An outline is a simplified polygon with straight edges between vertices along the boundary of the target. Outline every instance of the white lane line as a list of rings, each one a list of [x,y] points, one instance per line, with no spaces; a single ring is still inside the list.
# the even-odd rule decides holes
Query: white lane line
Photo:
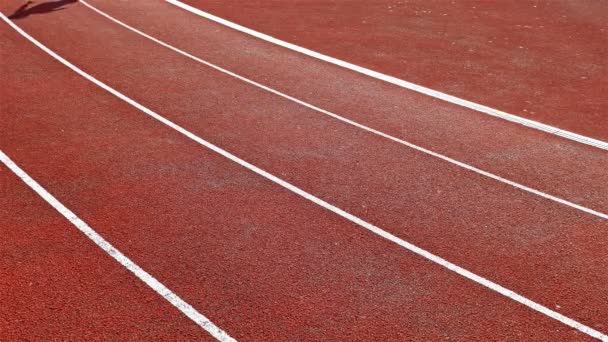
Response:
[[[281,40],[268,35],[237,24],[203,11],[199,9],[176,0],[165,0],[169,3],[192,13],[233,29],[253,36],[263,40],[306,55],[368,76],[383,81],[420,93],[436,98],[483,113],[532,128],[568,139],[599,148],[604,150],[608,150],[608,142],[603,141],[582,135],[508,113],[447,94],[375,71],[338,59]]]
[[[145,271],[107,241],[85,222],[60,202],[16,164],[0,149],[0,161],[10,169],[14,173],[26,184],[91,240],[99,247],[124,267],[130,271],[138,278],[169,302],[185,315],[218,340],[223,342],[236,341],[212,322],[151,275]]]
[[[382,132],[338,115],[283,93],[279,91],[254,81],[206,61],[134,28],[87,3],[86,1],[80,0],[80,2],[95,12],[124,27],[175,52],[228,75],[259,88],[298,104],[321,113],[348,124],[424,153],[468,170],[538,196],[608,220],[608,214],[597,211],[549,194],[510,180],[481,169],[430,150]]]
[[[54,52],[28,34],[0,13],[1,18],[24,37],[51,56],[78,74],[127,103],[190,139],[253,172],[318,205],[356,224],[365,229],[400,246],[416,254],[456,273],[468,279],[562,323],[592,337],[608,342],[608,336],[590,327],[552,310],[517,293],[448,261],[400,238],[313,195],[277,177],[201,138],[191,132],[160,115],[93,77]]]

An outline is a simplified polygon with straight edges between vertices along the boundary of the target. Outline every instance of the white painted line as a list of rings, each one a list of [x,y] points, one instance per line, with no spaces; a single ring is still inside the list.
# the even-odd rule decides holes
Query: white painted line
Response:
[[[517,293],[448,261],[400,238],[313,195],[271,174],[217,146],[199,137],[193,133],[178,125],[93,77],[54,52],[28,34],[0,13],[1,18],[24,37],[51,56],[78,74],[127,103],[190,139],[253,172],[314,203],[356,224],[365,229],[400,246],[418,255],[498,293],[577,330],[592,337],[608,342],[608,336],[590,327],[552,310]]]
[[[99,247],[124,267],[130,271],[138,278],[175,307],[185,315],[218,340],[227,342],[236,340],[232,338],[208,319],[151,275],[145,271],[113,246],[93,229],[59,201],[17,165],[0,149],[0,161],[5,165],[33,190],[69,221],[79,230],[91,240]]]
[[[112,21],[175,52],[235,78],[286,99],[348,124],[408,147],[442,160],[476,173],[538,196],[608,220],[608,215],[566,200],[529,187],[475,167],[430,150],[382,132],[351,120],[298,99],[220,67],[197,57],[134,28],[87,3],[86,1],[80,0],[80,2],[94,11]]]
[[[380,80],[448,102],[496,117],[542,131],[581,143],[596,147],[604,150],[608,150],[608,142],[588,137],[582,135],[508,113],[447,94],[378,72],[338,59],[295,45],[229,21],[211,14],[189,5],[183,3],[177,0],[165,0],[169,3],[192,13],[233,29],[253,36],[266,41],[303,54],[365,75]]]

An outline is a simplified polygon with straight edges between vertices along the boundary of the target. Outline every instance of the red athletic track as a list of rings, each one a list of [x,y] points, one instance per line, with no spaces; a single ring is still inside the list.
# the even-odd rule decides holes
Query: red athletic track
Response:
[[[402,250],[359,229],[329,213],[267,182],[159,125],[51,61],[9,33],[17,55],[8,60],[13,67],[43,68],[50,79],[44,87],[37,87],[38,99],[47,106],[42,112],[32,103],[21,104],[20,109],[32,114],[18,119],[5,118],[12,133],[9,140],[1,143],[35,178],[44,179],[49,190],[140,264],[239,337],[263,340],[292,338],[351,337],[367,338],[432,336],[492,336],[499,333],[513,338],[565,334],[562,326]],[[32,86],[13,80],[20,95]],[[31,126],[39,123],[39,119],[46,123],[43,132]],[[48,158],[48,145],[53,146],[53,158]],[[19,151],[19,147],[27,147],[28,152]],[[61,88],[61,95],[52,90]],[[43,118],[54,112],[53,118]]]
[[[503,1],[463,0],[415,0],[401,1],[379,0],[354,1],[206,0],[182,0],[203,10],[286,41],[356,64],[444,92],[518,115],[603,140],[608,140],[608,77],[608,4],[603,1],[586,0],[570,1],[525,0]]]
[[[12,86],[3,92],[0,147],[29,174],[124,253],[237,339],[356,339],[373,340],[402,338],[503,339],[582,339],[586,336],[389,243],[208,151],[110,95],[64,67],[3,24],[2,37],[3,83]],[[118,26],[79,4],[62,11],[29,17],[16,22],[44,44],[104,82],[208,140],[338,206],[477,273],[598,330],[606,330],[608,288],[606,221],[471,173],[344,124],[213,71]],[[296,62],[304,79],[316,77],[323,89],[294,81],[279,85],[293,96],[317,98],[323,106],[362,121],[367,118],[380,130],[407,133],[407,138],[483,167],[492,166],[492,171],[606,212],[605,152],[467,111],[333,68],[209,23],[162,2],[133,1],[128,3],[91,2],[122,20],[204,58],[214,57],[226,67],[273,85],[281,81],[280,72],[265,72],[263,64],[271,64],[280,70]],[[349,86],[358,91],[348,96],[363,99],[361,104],[331,97]],[[124,273],[123,291],[139,291],[118,264],[111,270]],[[170,324],[192,329],[176,309]],[[173,309],[154,297],[158,315]],[[3,1],[1,11],[8,14],[20,3]],[[409,113],[394,109],[393,101],[412,109]],[[103,288],[119,298],[119,289]],[[441,116],[460,118],[448,124]],[[408,124],[398,130],[398,119]],[[507,132],[490,141],[495,132]],[[139,327],[137,318],[128,324]],[[83,332],[89,322],[80,322]]]

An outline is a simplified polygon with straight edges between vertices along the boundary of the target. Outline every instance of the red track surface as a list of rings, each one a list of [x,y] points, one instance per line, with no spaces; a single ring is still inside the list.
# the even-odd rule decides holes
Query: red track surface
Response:
[[[608,211],[608,175],[604,170],[608,162],[608,155],[593,148],[570,143],[561,138],[538,132],[498,119],[380,82],[277,47],[210,22],[163,3],[138,1],[121,4],[119,8],[105,2],[93,3],[124,21],[195,55],[264,84],[397,137],[402,138],[505,177],[604,212]],[[190,63],[192,69],[202,69],[198,72],[216,76],[220,74],[197,63]],[[287,103],[274,96],[266,96],[272,102]],[[189,89],[187,93],[197,95],[198,89]],[[249,85],[243,87],[255,91]],[[181,61],[189,62],[182,56]]]
[[[388,0],[352,1],[185,0],[184,2],[229,20],[304,47],[425,86],[535,120],[603,140],[608,140],[608,101],[605,95],[608,91],[608,21],[608,6],[603,2],[588,0],[575,1],[559,0],[484,1],[476,0],[442,1],[414,0],[397,2]]]
[[[4,25],[2,31],[3,84],[12,85],[2,92],[0,148],[41,184],[124,253],[237,339],[272,340],[301,339],[381,340],[392,339],[585,339],[580,333],[390,243],[199,146],[76,75]],[[325,200],[453,262],[602,332],[606,330],[608,288],[607,221],[459,168],[339,122],[196,63],[127,30],[78,4],[59,12],[22,18],[17,24],[54,51],[97,78],[202,137]],[[205,21],[161,2],[99,3],[91,3],[133,26],[212,62],[343,115],[527,185],[604,212],[608,211],[605,152],[487,117],[331,67]],[[201,331],[97,250],[2,168],[3,184],[11,184],[7,203],[21,209],[8,229],[32,230],[30,213],[38,207],[48,215],[36,217],[36,224],[67,232],[58,243],[81,244],[68,258],[55,254],[58,269],[68,280],[86,282],[103,276],[104,282],[92,283],[111,297],[144,302],[117,309],[121,314],[107,318],[108,311],[87,311],[92,319],[108,322],[95,332],[86,319],[63,317],[77,332],[117,334],[122,337],[145,338],[144,334],[190,338]],[[15,300],[1,318],[18,311],[24,321],[0,329],[2,339],[41,337],[39,330],[23,328],[34,324],[53,335],[59,321],[36,322],[28,307],[52,310],[54,301],[46,297]],[[21,270],[3,261],[0,266],[17,279],[48,277],[32,262]],[[42,251],[50,247],[23,233],[9,243],[29,243]],[[79,286],[74,305],[85,306],[94,292]],[[44,290],[61,297],[71,285],[57,282]],[[27,293],[27,281],[10,281],[11,290]],[[1,11],[8,14],[20,3],[3,1]],[[80,262],[81,272],[67,266]]]
[[[5,167],[0,172],[0,186],[2,193],[0,200],[0,235],[0,254],[2,258],[0,265],[0,302],[0,337],[3,341],[18,340],[47,340],[51,337],[55,340],[135,340],[168,339],[179,340],[208,339],[207,334],[128,272],[102,251],[51,208]]]

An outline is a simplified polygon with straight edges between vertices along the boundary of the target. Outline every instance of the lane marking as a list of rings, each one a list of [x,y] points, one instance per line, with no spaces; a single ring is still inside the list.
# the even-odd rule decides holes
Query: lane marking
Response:
[[[218,340],[223,342],[236,341],[225,332],[217,326],[155,278],[144,270],[112,245],[81,219],[77,215],[67,208],[15,163],[0,149],[0,161],[6,166],[27,185],[99,247],[152,289],[198,325]]]
[[[97,13],[129,30],[157,43],[175,52],[202,64],[254,86],[298,104],[358,128],[434,157],[450,163],[476,173],[527,192],[590,214],[606,219],[608,219],[608,214],[597,211],[524,185],[507,179],[489,172],[430,150],[374,129],[303,101],[288,95],[211,63],[169,44],[147,34],[117,19],[89,4],[85,0],[80,0],[81,3]]]
[[[601,332],[550,309],[500,285],[448,261],[392,234],[317,197],[285,181],[209,142],[160,115],[93,77],[54,52],[24,31],[0,13],[0,17],[14,29],[25,38],[73,71],[132,106],[190,139],[253,172],[314,203],[356,224],[365,229],[400,246],[418,255],[466,278],[513,300],[529,308],[545,315],[590,336],[603,341],[608,342],[608,336]]]
[[[529,119],[521,117],[483,105],[466,100],[441,92],[428,88],[369,69],[295,45],[229,21],[206,12],[177,0],[165,0],[169,3],[197,15],[233,29],[266,41],[303,54],[365,75],[383,81],[454,104],[525,126],[564,138],[605,150],[608,150],[608,142],[585,136]]]

